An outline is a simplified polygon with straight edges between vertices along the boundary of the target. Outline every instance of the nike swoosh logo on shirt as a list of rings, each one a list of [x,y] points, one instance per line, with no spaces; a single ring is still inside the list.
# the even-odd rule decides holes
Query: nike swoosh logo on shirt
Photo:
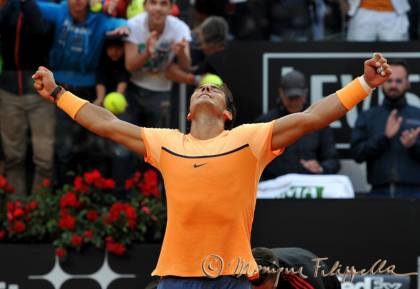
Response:
[[[203,163],[201,164],[194,164],[193,167],[196,168],[200,167],[205,165],[207,163]]]

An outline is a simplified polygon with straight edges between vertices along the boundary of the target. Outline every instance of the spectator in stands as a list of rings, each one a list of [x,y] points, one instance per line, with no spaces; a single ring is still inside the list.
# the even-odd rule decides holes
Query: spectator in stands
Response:
[[[55,33],[49,61],[49,65],[57,72],[56,77],[58,83],[67,89],[71,89],[92,102],[96,96],[95,90],[96,71],[106,35],[110,32],[116,34],[126,32],[122,29],[117,29],[126,25],[126,20],[108,17],[102,13],[90,13],[88,0],[69,0],[59,4],[42,2],[38,4],[45,19],[54,25]],[[93,135],[88,135],[87,131],[74,124],[67,115],[57,110],[56,170],[58,184],[62,184],[72,179],[67,177],[67,171],[77,171],[79,164],[76,158],[78,153],[83,149],[79,146],[88,143],[86,138],[93,139]],[[93,150],[91,156],[97,156]],[[78,140],[77,145],[74,140]]]
[[[282,157],[274,159],[267,167],[263,173],[262,179],[272,179],[282,175],[290,173],[313,174],[334,174],[338,172],[340,166],[334,140],[333,134],[331,128],[327,127],[315,132],[311,133],[304,136],[295,143],[289,146],[287,150],[283,153]],[[281,104],[276,107],[267,113],[261,116],[256,120],[259,122],[267,122],[292,113],[300,112],[306,109],[306,102],[308,91],[305,77],[301,71],[293,70],[282,77],[279,92]]]
[[[132,73],[126,93],[128,106],[121,118],[132,123],[148,127],[169,127],[170,113],[170,102],[172,81],[165,77],[165,72],[170,64],[176,61],[181,69],[188,70],[190,66],[189,40],[191,42],[191,32],[186,23],[171,15],[173,0],[145,0],[144,5],[145,12],[130,19],[128,23],[131,33],[125,43],[125,61],[126,69]],[[131,175],[138,165],[146,165],[138,161],[138,157],[125,148],[120,153],[120,159],[125,161],[122,168],[125,175]]]
[[[349,22],[347,40],[352,41],[405,41],[409,39],[409,23],[408,14],[410,7],[408,0],[348,0],[350,5],[348,15],[351,17]]]
[[[55,120],[54,111],[54,106],[39,100],[32,86],[31,74],[40,65],[45,65],[47,60],[48,48],[47,34],[49,27],[44,21],[35,0],[0,0],[0,24],[1,50],[4,62],[3,71],[0,77],[0,100],[1,134],[5,158],[5,169],[8,180],[18,194],[26,194],[27,190],[26,167],[26,155],[28,144],[32,142],[33,158],[35,169],[33,180],[32,192],[37,192],[41,187],[43,179],[52,177],[53,171],[54,137]],[[28,129],[32,139],[28,139]]]
[[[127,94],[128,107],[126,113],[122,118],[133,123],[149,127],[155,127],[160,126],[161,112],[161,108],[169,103],[170,99],[170,93],[172,82],[165,77],[165,71],[170,63],[176,60],[180,68],[188,71],[190,64],[189,42],[191,38],[190,30],[186,24],[180,20],[170,15],[172,4],[172,0],[145,0],[144,7],[146,12],[138,15],[130,19],[128,23],[131,33],[125,44],[125,60],[127,70],[133,74],[128,85]]]
[[[117,92],[123,94],[125,94],[130,75],[125,67],[124,46],[124,42],[121,36],[111,36],[107,37],[99,64],[96,75],[96,97],[94,104],[102,106],[105,95],[111,92]]]
[[[304,41],[313,39],[313,31],[314,15],[316,15],[315,6],[315,0],[273,0],[269,1],[269,16],[271,40],[274,41]]]
[[[370,109],[359,115],[352,136],[352,153],[357,162],[367,162],[368,181],[372,186],[372,194],[379,196],[403,197],[412,196],[420,197],[420,140],[418,136],[420,132],[420,109],[407,104],[405,94],[410,89],[409,75],[406,63],[401,60],[389,61],[392,69],[392,75],[383,85],[384,101],[382,105]]]
[[[333,276],[322,277],[319,271],[322,270],[329,272],[331,268],[323,261],[315,261],[319,257],[307,250],[300,248],[277,248],[271,249],[262,247],[252,248],[253,256],[258,265],[261,266],[259,278],[251,281],[253,289],[263,289],[292,288],[299,289],[306,288],[329,289],[340,289],[341,285],[337,277]],[[286,272],[286,268],[290,270],[294,270],[295,274]],[[268,272],[262,272],[265,271],[271,270]],[[319,269],[316,265],[319,265]]]
[[[219,16],[210,16],[197,27],[194,31],[194,35],[195,35],[191,52],[193,62],[189,72],[183,70],[175,63],[171,64],[166,71],[165,76],[169,79],[191,85],[198,86],[204,74],[209,73],[218,75],[219,73],[216,67],[222,67],[225,61],[225,54],[222,52],[226,49],[229,33],[229,28],[225,19]]]

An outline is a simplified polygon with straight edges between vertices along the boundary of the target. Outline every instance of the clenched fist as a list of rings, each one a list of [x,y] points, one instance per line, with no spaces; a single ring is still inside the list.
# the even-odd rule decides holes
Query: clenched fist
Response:
[[[385,82],[389,78],[392,73],[392,71],[389,64],[387,64],[387,60],[379,53],[374,53],[372,58],[364,62],[364,78],[369,86],[372,88],[376,88]]]
[[[46,68],[42,66],[41,65],[32,77],[34,81],[34,87],[37,91],[43,98],[48,100],[54,102],[54,98],[50,96],[52,95],[51,94],[57,86],[55,82],[54,77],[52,72]]]

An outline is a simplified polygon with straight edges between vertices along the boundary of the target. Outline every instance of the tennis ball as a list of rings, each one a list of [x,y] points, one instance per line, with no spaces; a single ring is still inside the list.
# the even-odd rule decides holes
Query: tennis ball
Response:
[[[126,10],[127,19],[129,19],[143,12],[144,12],[144,0],[132,0],[130,4],[128,6]]]
[[[99,1],[97,2],[93,5],[90,8],[90,9],[92,12],[97,13],[101,11],[102,9],[102,3]]]
[[[105,96],[104,103],[104,107],[110,111],[115,114],[119,114],[125,111],[125,110],[127,106],[127,102],[125,97],[123,94],[116,92],[111,92]]]
[[[210,84],[214,85],[219,86],[223,85],[223,82],[221,78],[217,75],[209,73],[206,73],[202,78],[200,82],[200,85]]]

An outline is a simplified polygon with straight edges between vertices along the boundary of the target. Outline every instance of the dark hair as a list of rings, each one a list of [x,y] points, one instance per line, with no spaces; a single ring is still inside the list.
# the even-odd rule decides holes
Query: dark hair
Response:
[[[114,36],[107,36],[105,39],[104,45],[105,47],[114,46],[123,46],[124,44],[124,36],[118,35]]]
[[[232,120],[226,120],[224,126],[224,130],[229,130],[233,128],[234,122],[236,118],[236,114],[237,112],[233,97],[233,95],[231,91],[226,84],[224,84],[220,86],[220,88],[223,92],[225,94],[226,110],[228,110],[232,115]],[[188,132],[190,129],[190,121],[188,121],[188,125],[187,130]]]
[[[232,92],[226,84],[222,84],[221,88],[225,95],[226,108],[232,115],[232,120],[226,120],[225,123],[225,129],[232,129],[236,118],[236,114],[237,112]]]
[[[406,70],[407,77],[408,79],[409,71],[407,62],[403,59],[390,59],[392,60],[388,60],[387,62],[389,65],[400,66],[404,67],[405,71]]]
[[[227,42],[229,33],[229,29],[228,24],[225,19],[219,16],[210,16],[202,22],[199,28],[202,34],[204,43],[207,44],[218,44],[223,45]]]
[[[252,249],[252,253],[255,260],[258,265],[262,267],[273,271],[273,273],[262,271],[259,272],[259,278],[251,281],[254,286],[259,286],[266,282],[267,280],[276,278],[279,268],[279,261],[277,257],[273,252],[273,251],[268,248],[262,247],[257,247]]]

